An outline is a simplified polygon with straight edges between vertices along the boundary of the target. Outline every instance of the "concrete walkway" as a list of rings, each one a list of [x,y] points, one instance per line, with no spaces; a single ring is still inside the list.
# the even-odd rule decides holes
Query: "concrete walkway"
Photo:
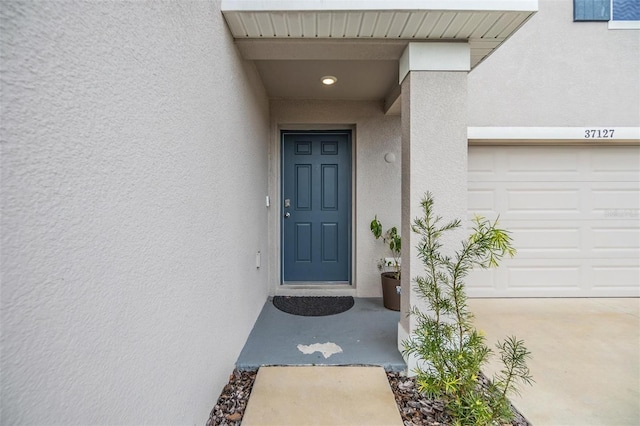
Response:
[[[317,367],[295,366],[297,367],[260,367],[242,422],[242,426],[326,426],[330,425],[359,426],[402,426],[403,423],[383,367],[333,367],[329,366]]]
[[[524,416],[535,425],[553,426],[586,425],[611,426],[640,425],[640,298],[622,299],[477,299],[469,301],[470,310],[476,315],[475,325],[486,333],[491,348],[497,340],[512,335],[524,340],[532,355],[529,365],[535,381],[534,386],[522,388],[522,397],[510,398]],[[489,377],[497,370],[498,364],[494,362],[485,371]]]

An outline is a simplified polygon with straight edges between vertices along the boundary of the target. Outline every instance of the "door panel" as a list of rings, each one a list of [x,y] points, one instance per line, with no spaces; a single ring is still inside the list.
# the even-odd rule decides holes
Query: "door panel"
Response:
[[[282,199],[282,268],[283,282],[349,282],[351,267],[351,140],[349,132],[283,132],[282,137],[283,168]]]
[[[295,232],[296,236],[295,243],[295,260],[297,263],[304,262],[306,263],[311,261],[311,255],[312,235],[311,231],[312,227],[312,223],[300,222],[295,224]]]

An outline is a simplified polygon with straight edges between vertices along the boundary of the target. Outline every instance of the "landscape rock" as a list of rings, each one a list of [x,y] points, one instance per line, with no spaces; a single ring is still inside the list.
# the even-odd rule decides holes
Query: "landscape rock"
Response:
[[[418,393],[414,378],[407,377],[404,373],[387,372],[387,376],[402,418],[404,426],[445,426],[452,423],[445,412],[444,405],[441,401],[433,400]],[[207,426],[240,426],[258,370],[244,371],[235,370],[230,376],[229,381],[222,391],[210,414]],[[515,417],[510,426],[531,426],[529,422],[512,406]],[[481,375],[481,380],[486,383],[487,379]]]

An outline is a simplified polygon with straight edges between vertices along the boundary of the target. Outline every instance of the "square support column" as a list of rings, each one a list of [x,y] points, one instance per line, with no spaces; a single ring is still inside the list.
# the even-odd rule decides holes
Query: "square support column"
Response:
[[[426,192],[430,191],[434,195],[436,213],[446,221],[458,218],[465,221],[467,213],[467,78],[469,67],[469,49],[467,43],[422,43],[417,47],[411,42],[401,60],[401,76],[403,62],[408,68],[401,84],[402,90],[402,219],[401,223],[402,247],[402,278],[401,319],[399,324],[398,341],[400,350],[403,342],[416,328],[415,319],[407,316],[413,305],[426,312],[426,304],[414,290],[414,278],[424,274],[423,264],[418,258],[417,246],[420,237],[412,232],[411,226],[415,218],[422,215],[420,203]],[[466,235],[464,227],[444,240],[443,252],[453,254],[459,243]],[[409,370],[415,366],[408,359]],[[451,65],[451,70],[446,70],[447,64]],[[466,67],[459,65],[466,62]]]

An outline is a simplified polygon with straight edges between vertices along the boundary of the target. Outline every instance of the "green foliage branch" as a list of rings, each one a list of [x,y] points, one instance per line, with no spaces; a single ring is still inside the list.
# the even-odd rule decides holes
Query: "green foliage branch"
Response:
[[[401,239],[396,226],[392,227],[383,233],[383,228],[381,223],[378,219],[376,215],[370,224],[370,229],[376,240],[382,238],[384,244],[388,247],[393,259],[392,263],[388,265],[383,261],[379,267],[388,266],[393,267],[394,275],[394,279],[400,279],[400,272]]]
[[[421,201],[423,216],[415,219],[411,230],[421,236],[417,249],[426,273],[415,279],[417,293],[428,303],[428,312],[422,312],[414,306],[410,312],[416,319],[417,326],[415,332],[404,344],[404,354],[417,357],[421,361],[416,369],[418,387],[423,394],[443,401],[455,425],[484,425],[501,424],[514,418],[508,399],[509,394],[518,392],[520,384],[532,385],[533,380],[526,363],[531,356],[522,341],[510,336],[496,345],[503,367],[484,387],[479,379],[482,366],[487,363],[492,352],[485,342],[484,335],[473,327],[473,315],[468,311],[464,279],[475,265],[482,268],[496,267],[505,256],[512,257],[515,253],[509,233],[497,227],[497,221],[491,222],[479,216],[475,216],[473,231],[452,257],[441,253],[443,235],[460,227],[460,219],[446,223],[434,213],[434,198],[428,192]]]

